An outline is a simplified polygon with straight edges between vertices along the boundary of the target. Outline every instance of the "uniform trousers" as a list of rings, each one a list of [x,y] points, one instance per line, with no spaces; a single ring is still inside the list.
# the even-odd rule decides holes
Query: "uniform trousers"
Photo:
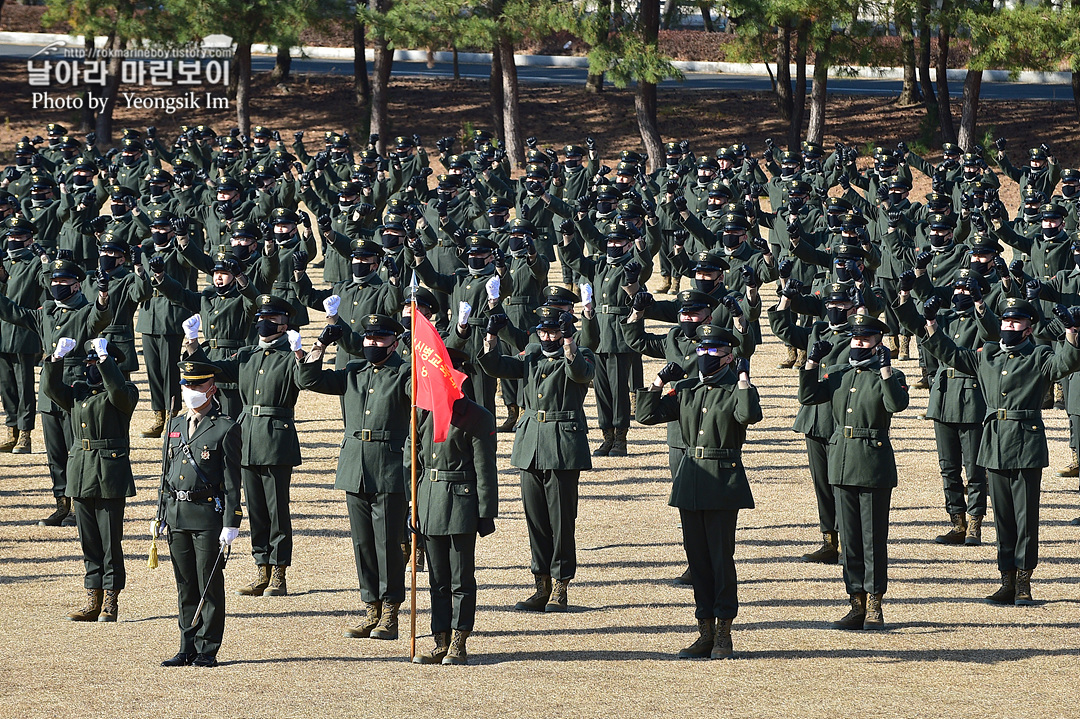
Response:
[[[734,557],[738,510],[696,510],[680,509],[684,547],[693,583],[696,619],[734,619],[738,612],[737,579]]]
[[[126,573],[122,546],[123,526],[126,498],[73,498],[73,506],[85,567],[84,587],[88,589],[105,589],[119,591],[126,587]]]
[[[408,504],[407,496],[403,493],[363,493],[345,492],[353,548],[362,601],[372,603],[380,601],[400,604],[405,598],[404,574],[405,568],[401,548],[404,541],[405,518]]]
[[[476,533],[426,536],[424,540],[427,555],[431,606],[431,632],[444,633],[451,630],[472,631],[474,624],[477,599],[477,585],[475,577],[475,557]]]
[[[277,566],[291,566],[293,537],[290,507],[290,486],[293,467],[284,465],[243,465],[242,470],[243,486],[251,532],[252,554],[256,564],[267,564]]]
[[[887,548],[889,515],[892,488],[873,488],[834,484],[844,580],[849,595],[864,593],[883,594],[887,591]]]
[[[1038,563],[1038,536],[1042,468],[1025,469],[988,469],[991,499],[993,503],[998,552],[998,566],[1000,571],[1005,572],[1021,569],[1033,571]]]
[[[576,574],[576,547],[575,534],[578,505],[578,483],[580,470],[547,470],[531,469],[521,471],[521,489],[530,542],[532,572],[537,575],[549,575],[556,580],[570,581]]]
[[[220,549],[219,539],[221,527],[203,530],[177,530],[170,527],[168,533],[169,548],[177,585],[181,639],[180,652],[187,654],[202,654],[216,656],[222,641],[225,622],[225,601],[224,558],[217,560]],[[206,589],[205,603],[195,626],[191,626],[197,608],[204,589]]]

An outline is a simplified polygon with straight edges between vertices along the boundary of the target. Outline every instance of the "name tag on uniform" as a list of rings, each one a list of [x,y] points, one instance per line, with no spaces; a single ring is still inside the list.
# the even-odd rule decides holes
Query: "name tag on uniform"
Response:
[[[170,432],[168,436],[170,437],[168,438],[180,438],[182,433],[178,432]]]

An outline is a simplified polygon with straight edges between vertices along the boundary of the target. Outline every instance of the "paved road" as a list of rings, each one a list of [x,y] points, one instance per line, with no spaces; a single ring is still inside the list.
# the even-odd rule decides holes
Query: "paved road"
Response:
[[[764,76],[695,73],[687,74],[683,82],[665,81],[660,87],[681,87],[697,90],[766,91],[770,89],[769,77]],[[1070,85],[1025,84],[1021,83],[983,83],[981,94],[981,100],[1005,100],[1026,99],[1072,101],[1072,93]],[[583,84],[586,76],[585,68],[553,67],[528,67],[518,67],[519,80],[524,84]],[[894,80],[839,79],[829,79],[829,90],[834,93],[858,95],[894,96],[899,94],[902,82]],[[293,71],[299,73],[351,75],[353,71],[351,61],[308,59],[293,59]],[[394,63],[393,76],[432,78],[453,76],[451,63],[436,63],[431,69],[423,62],[399,62]],[[0,49],[0,62],[12,59],[24,59],[41,49],[36,46],[1,44]],[[485,79],[489,77],[490,66],[486,64],[462,64],[460,68],[461,77],[468,79]],[[274,66],[274,58],[267,56],[255,56],[252,67],[258,72],[268,71]],[[961,82],[953,82],[950,89],[953,96],[959,97],[962,90]],[[808,80],[808,93],[812,83]]]

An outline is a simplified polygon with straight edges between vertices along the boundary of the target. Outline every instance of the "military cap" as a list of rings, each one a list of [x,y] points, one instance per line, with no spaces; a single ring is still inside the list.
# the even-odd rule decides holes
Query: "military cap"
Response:
[[[215,192],[230,192],[234,191],[238,192],[242,189],[240,183],[234,178],[226,176],[220,179],[217,183],[215,188]]]
[[[849,292],[849,286],[841,283],[833,283],[828,286],[828,289],[823,299],[825,303],[832,302],[851,302],[852,298]]]
[[[636,200],[632,199],[625,199],[618,202],[616,209],[620,216],[624,218],[629,218],[642,217],[644,213],[642,208]]]
[[[781,153],[781,164],[796,164],[801,163],[802,159],[800,152],[792,150],[786,150]]]
[[[700,326],[697,330],[697,337],[700,344],[705,345],[738,347],[741,341],[729,329],[716,325],[708,324]]]
[[[15,234],[28,234],[33,235],[36,231],[36,227],[31,221],[24,217],[20,216],[12,216],[4,220],[3,225],[5,232],[5,236]]]
[[[620,196],[619,191],[613,186],[609,184],[600,187],[597,191],[597,199],[612,200],[617,200]]]
[[[510,234],[527,234],[534,235],[536,231],[533,223],[526,219],[515,219],[510,223],[509,230]]]
[[[1005,308],[1000,314],[1000,318],[1026,318],[1035,321],[1040,318],[1040,314],[1033,304],[1024,299],[1018,298],[1007,298]]]
[[[526,164],[537,164],[542,163],[546,164],[550,161],[546,153],[538,149],[530,149],[526,154]]]
[[[388,230],[393,230],[401,232],[405,232],[404,217],[398,214],[392,213],[388,213],[385,217],[381,228],[383,231]]]
[[[378,244],[369,240],[363,239],[355,239],[350,242],[350,257],[377,256],[383,255],[383,248]]]
[[[977,196],[984,193],[992,186],[980,179],[974,181],[969,185],[972,194]]]
[[[98,170],[95,164],[86,158],[81,158],[73,165],[73,172],[88,172],[93,175],[97,174]]]
[[[704,251],[700,251],[695,258],[695,263],[692,269],[695,271],[718,271],[722,272],[730,269],[730,263],[719,253]]]
[[[153,168],[149,174],[149,183],[172,183],[173,179],[172,174],[161,168]]]
[[[618,163],[616,167],[615,174],[625,176],[636,176],[639,171],[639,167],[632,163],[623,161]]]
[[[109,189],[110,198],[117,201],[121,201],[126,197],[132,197],[136,194],[129,188],[121,185],[112,185]]]
[[[236,261],[232,253],[225,251],[223,244],[215,256],[215,262],[212,268],[211,272],[224,272],[233,273],[235,265],[228,260]]]
[[[115,362],[119,363],[124,361],[125,355],[116,343],[109,342],[106,349],[109,356],[113,358]],[[93,345],[94,340],[90,339],[85,342],[83,347],[87,361],[101,361]]]
[[[476,253],[491,252],[498,248],[498,244],[488,236],[477,234],[472,234],[467,237],[465,241],[466,245],[466,253]]]
[[[196,134],[202,137],[216,137],[217,133],[210,127],[205,125],[198,125],[195,129]]]
[[[931,229],[946,229],[951,230],[955,228],[956,218],[954,214],[944,214],[937,213],[929,215],[928,222]]]
[[[856,314],[849,317],[849,325],[853,336],[869,336],[877,334],[888,334],[889,330],[888,325],[876,318],[865,314]]]
[[[117,237],[110,231],[106,231],[99,237],[99,251],[111,251],[123,253],[124,257],[129,257],[130,253],[130,245],[122,239]]]
[[[453,155],[448,158],[448,167],[454,169],[465,169],[471,166],[467,157],[460,155]]]
[[[473,137],[474,141],[488,141],[493,138],[493,134],[489,131],[480,129],[476,129],[473,133]]]
[[[256,316],[282,314],[291,317],[295,311],[289,301],[283,298],[268,294],[262,294],[256,300]]]
[[[177,364],[180,370],[180,385],[199,385],[207,380],[216,378],[220,371],[218,367],[213,364],[206,362],[182,361]]]
[[[1053,203],[1046,203],[1040,206],[1040,219],[1063,219],[1066,213],[1063,207]]]
[[[8,192],[4,191],[0,191],[0,206],[18,206],[18,199],[12,194]]]
[[[971,254],[975,255],[998,254],[1004,250],[1003,246],[995,239],[987,235],[979,234],[975,234],[970,242],[971,246]]]
[[[136,129],[132,128],[124,128],[122,131],[122,138],[126,139],[130,139],[137,140],[141,138],[142,132]]]
[[[387,315],[377,314],[369,314],[362,319],[361,325],[366,335],[392,335],[396,336],[405,332],[404,327],[395,319]]]
[[[786,183],[789,194],[795,194],[806,195],[810,193],[811,189],[811,185],[804,181],[797,179],[792,179]]]
[[[804,141],[802,144],[802,149],[804,156],[812,158],[817,158],[822,156],[823,152],[822,146],[818,143],[810,141]]]
[[[723,230],[734,230],[745,231],[749,229],[750,225],[745,215],[737,213],[726,213],[723,219],[724,221]]]
[[[942,193],[935,192],[931,192],[925,195],[928,206],[941,207],[951,206],[952,200],[950,196]]]
[[[982,160],[981,156],[972,152],[968,152],[963,154],[962,160],[962,164],[969,166],[977,165],[981,165]]]
[[[336,184],[337,194],[340,196],[348,196],[360,194],[361,188],[359,184],[351,180],[343,180]]]
[[[842,259],[865,260],[865,251],[859,244],[850,244],[842,243],[836,247],[836,254],[837,258]]]
[[[636,235],[626,223],[619,222],[606,233],[605,239],[608,241],[623,241],[628,242],[636,239]]]
[[[527,165],[525,176],[528,178],[535,178],[548,179],[550,176],[547,166],[535,163]]]
[[[403,294],[403,298],[402,305],[404,306],[412,303],[415,297],[416,304],[425,306],[437,313],[440,309],[440,303],[434,294],[429,289],[419,286],[411,286],[406,288]]]
[[[1030,159],[1037,160],[1046,160],[1048,156],[1045,150],[1040,147],[1036,147],[1034,148],[1030,148],[1028,153]]]
[[[443,190],[459,189],[461,185],[460,175],[439,174],[437,178],[437,188]]]
[[[136,137],[124,137],[120,143],[121,147],[126,150],[128,149],[141,151],[143,149],[140,140]]]
[[[731,189],[724,183],[718,180],[714,180],[707,185],[708,198],[725,198],[730,199],[732,195]]]
[[[1065,183],[1066,182],[1072,183],[1073,182],[1080,182],[1080,170],[1072,168],[1068,168],[1061,171],[1061,182]]]
[[[847,199],[840,197],[829,197],[826,204],[827,212],[833,214],[843,214],[853,211],[853,206]]]
[[[224,150],[238,151],[243,149],[243,146],[237,138],[227,137],[220,142],[220,148]]]
[[[947,142],[942,144],[942,151],[944,155],[958,155],[962,154],[961,148],[957,144]]]
[[[1044,193],[1028,185],[1025,189],[1022,195],[1023,203],[1026,204],[1043,204],[1046,200]]]
[[[149,223],[151,227],[169,227],[173,218],[173,215],[163,210],[153,210],[150,214],[150,221]]]
[[[386,210],[389,213],[405,216],[410,210],[411,205],[403,199],[398,197],[390,199],[387,203]]]
[[[372,149],[370,150],[366,149],[359,153],[358,158],[360,162],[366,164],[379,162],[380,157],[377,151]]]
[[[664,150],[666,155],[681,155],[683,154],[680,143],[674,142],[669,142],[664,144]]]
[[[56,185],[55,181],[49,176],[44,174],[40,175],[35,174],[31,176],[31,181],[30,183],[31,189],[53,189]]]
[[[65,127],[57,123],[50,123],[46,125],[47,135],[65,135],[69,132]]]
[[[270,218],[271,224],[288,224],[286,223],[298,224],[300,221],[298,214],[293,210],[289,208],[275,208],[271,213]]]
[[[698,158],[695,164],[697,169],[700,170],[704,169],[717,170],[718,166],[714,158],[703,155]]]
[[[260,233],[257,225],[253,222],[245,220],[241,220],[233,223],[232,237],[243,237],[257,239]]]
[[[50,263],[50,277],[54,279],[61,278],[71,278],[81,282],[86,279],[86,273],[78,264],[70,260],[57,259]]]
[[[15,150],[15,155],[36,154],[36,148],[28,141],[30,140],[24,138],[24,139],[16,143]]]
[[[736,159],[734,151],[729,147],[721,147],[716,150],[715,155],[716,159],[726,159],[732,161]]]
[[[563,149],[564,155],[567,157],[583,157],[585,153],[585,149],[578,145],[568,144]]]
[[[620,160],[626,162],[637,164],[643,163],[646,159],[639,152],[631,150],[625,150],[620,153]]]
[[[542,292],[543,299],[545,304],[565,304],[572,305],[581,300],[580,297],[571,290],[561,286],[553,285],[548,285]]]
[[[490,196],[485,202],[487,214],[501,214],[510,210],[511,204],[505,199],[495,196]]]
[[[897,175],[890,178],[888,185],[889,189],[900,189],[908,191],[912,190],[910,181],[905,177]]]
[[[719,305],[719,300],[708,294],[694,289],[686,289],[678,293],[677,298],[679,305],[680,311],[690,311],[703,308],[714,309]]]
[[[854,211],[845,214],[841,219],[841,223],[842,229],[853,230],[866,226],[868,224],[866,218]]]
[[[954,288],[961,286],[961,283],[968,280],[974,279],[979,287],[981,292],[985,294],[990,291],[990,285],[987,279],[977,272],[972,272],[970,268],[963,268],[957,272],[957,279],[953,284]]]
[[[896,157],[891,153],[885,153],[885,154],[878,156],[877,159],[880,164],[885,167],[893,167],[897,165],[898,161]]]
[[[60,139],[59,147],[63,149],[77,149],[80,147],[80,143],[73,138],[68,136],[65,136]]]
[[[536,330],[545,329],[558,329],[560,326],[560,320],[563,310],[549,305],[542,305],[534,310],[540,321],[535,327]]]
[[[394,139],[394,144],[396,148],[404,148],[413,147],[414,143],[412,139],[408,137],[403,136],[399,136]]]
[[[273,132],[267,127],[260,125],[256,125],[252,130],[252,137],[271,138],[273,137]]]

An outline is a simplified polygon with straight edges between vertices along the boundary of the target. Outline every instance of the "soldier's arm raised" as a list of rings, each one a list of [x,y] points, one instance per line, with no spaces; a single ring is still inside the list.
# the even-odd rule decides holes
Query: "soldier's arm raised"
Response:
[[[99,360],[98,367],[110,403],[122,412],[129,415],[134,411],[138,401],[138,391],[134,384],[128,382],[115,361],[110,355],[103,361]]]

